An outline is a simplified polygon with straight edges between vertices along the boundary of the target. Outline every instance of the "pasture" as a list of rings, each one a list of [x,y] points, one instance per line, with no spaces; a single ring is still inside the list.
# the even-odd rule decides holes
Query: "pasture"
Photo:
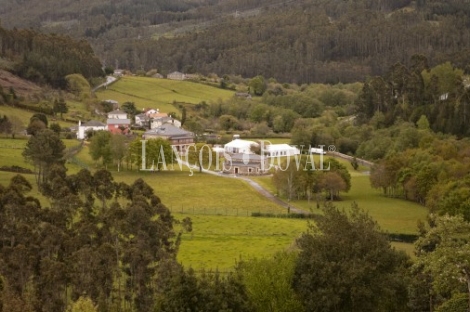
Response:
[[[25,129],[30,121],[31,116],[33,116],[36,112],[23,109],[15,107],[4,105],[0,105],[0,115],[15,116],[19,118],[23,125]],[[69,113],[63,114],[63,118],[75,116],[78,120],[78,118],[85,120],[91,119],[91,113],[86,109],[86,104],[81,102],[70,100],[66,100],[67,105],[69,109]],[[70,127],[76,124],[61,120],[59,115],[55,117],[48,115],[47,116],[49,124],[54,123],[58,123],[62,127]]]
[[[184,167],[181,171],[176,164],[173,171],[147,172],[124,170],[118,173],[114,168],[110,168],[116,181],[130,183],[142,177],[155,191],[165,205],[169,207],[176,219],[191,218],[193,222],[193,232],[183,234],[182,241],[178,258],[186,267],[192,267],[196,269],[218,269],[222,271],[230,271],[237,260],[269,256],[277,252],[294,246],[294,241],[307,227],[307,220],[272,218],[258,218],[250,217],[252,212],[275,213],[286,213],[285,209],[281,208],[261,195],[242,180],[195,172],[191,176],[189,170]],[[425,220],[427,212],[425,208],[407,201],[383,197],[380,192],[371,188],[364,166],[355,172],[347,161],[342,161],[350,171],[352,176],[352,187],[350,192],[342,195],[342,200],[335,203],[338,207],[348,209],[353,201],[368,211],[385,231],[400,233],[416,233],[416,223],[418,219]],[[0,165],[16,165],[32,169],[31,165],[25,163],[21,154],[27,140],[0,139]],[[91,159],[86,145],[67,165],[69,174],[75,173],[82,168],[96,169],[97,165]],[[303,201],[291,201],[294,206],[319,213],[314,202]],[[276,192],[270,177],[252,178],[274,194]],[[393,242],[392,246],[412,254],[412,245]],[[0,172],[0,183],[6,185],[15,173]],[[66,147],[72,147],[79,143],[75,140],[65,140]],[[30,195],[42,198],[34,188]],[[25,176],[34,185],[34,175]],[[48,200],[42,199],[45,206]]]
[[[294,240],[307,229],[307,221],[295,219],[265,218],[191,215],[193,223],[193,232],[183,234],[181,247],[177,259],[182,262],[184,266],[196,269],[208,268],[217,269],[222,271],[231,270],[237,261],[255,258],[268,257],[279,251],[294,248]],[[179,219],[183,219],[186,215],[178,213],[174,215]]]
[[[349,162],[345,160],[336,158],[340,163],[344,164],[351,174],[351,190],[347,193],[340,193],[341,200],[333,202],[337,207],[347,210],[350,208],[352,203],[357,203],[359,207],[367,211],[378,223],[381,228],[388,232],[392,233],[417,234],[417,220],[425,221],[428,211],[425,207],[415,203],[401,199],[391,198],[383,196],[381,190],[373,189],[370,185],[368,173],[369,168],[361,165],[358,170],[354,170]],[[293,206],[316,213],[321,213],[321,210],[317,209],[316,200],[311,200],[310,203],[306,200],[300,200],[292,199],[291,202]],[[272,193],[276,195],[277,191],[270,176],[252,178],[257,182]],[[328,157],[324,157],[324,167],[328,168]],[[315,154],[315,160],[318,161],[319,156]]]
[[[110,86],[106,89],[101,89],[95,93],[100,100],[112,99],[117,101],[121,104],[125,102],[134,102],[137,108],[154,108],[167,113],[176,111],[178,109],[172,104],[175,102],[182,102],[186,103],[197,104],[203,101],[215,101],[219,99],[226,100],[234,95],[234,91],[225,90],[214,87],[188,81],[180,81],[143,77],[134,77],[126,76]]]

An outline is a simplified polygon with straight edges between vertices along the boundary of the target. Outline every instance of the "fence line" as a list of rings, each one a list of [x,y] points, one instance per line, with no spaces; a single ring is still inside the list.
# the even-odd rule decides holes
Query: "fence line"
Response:
[[[250,217],[254,214],[268,214],[278,215],[287,214],[287,211],[282,209],[275,209],[271,208],[267,209],[248,209],[238,208],[216,207],[205,207],[185,206],[183,205],[174,207],[176,206],[167,206],[171,213],[185,214],[190,215],[201,215],[224,216],[231,216]]]

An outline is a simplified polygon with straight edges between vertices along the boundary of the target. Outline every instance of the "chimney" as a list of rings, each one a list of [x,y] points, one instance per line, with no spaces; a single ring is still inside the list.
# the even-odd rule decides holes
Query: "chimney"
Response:
[[[81,120],[80,119],[78,125],[80,128],[81,124]]]
[[[159,109],[157,108],[156,112],[157,110],[157,115],[159,113]]]

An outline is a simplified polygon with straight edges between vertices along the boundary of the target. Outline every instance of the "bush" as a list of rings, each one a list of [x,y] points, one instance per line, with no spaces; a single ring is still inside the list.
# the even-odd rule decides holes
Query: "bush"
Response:
[[[12,166],[4,166],[0,167],[0,171],[14,172],[19,173],[32,174],[33,172],[32,170],[18,166],[14,166],[16,165]]]

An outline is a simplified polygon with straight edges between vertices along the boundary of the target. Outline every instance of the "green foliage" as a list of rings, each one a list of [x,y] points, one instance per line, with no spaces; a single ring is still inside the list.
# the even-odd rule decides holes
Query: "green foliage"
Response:
[[[68,312],[97,312],[96,308],[93,303],[93,302],[90,298],[84,297],[80,297],[77,301],[73,303],[73,305],[69,308]]]
[[[461,136],[469,134],[465,125],[470,117],[468,106],[470,102],[470,95],[463,81],[463,71],[455,68],[449,62],[436,66],[429,70],[422,64],[427,62],[423,56],[416,56],[412,61],[410,69],[399,63],[392,66],[386,75],[368,79],[364,84],[362,91],[356,101],[357,118],[360,123],[368,122],[377,128],[396,124],[403,120],[408,122],[417,123],[419,118],[426,117],[429,126],[424,119],[420,121],[420,129],[426,129],[431,125],[432,130]]]
[[[258,96],[262,96],[266,90],[267,89],[267,85],[265,80],[263,76],[259,76],[259,75],[251,79],[248,85],[251,93]]]
[[[63,130],[62,129],[58,123],[52,123],[49,127],[49,129],[53,131],[58,134],[61,134],[59,133]]]
[[[32,163],[36,169],[37,178],[36,181],[39,186],[46,182],[46,181],[53,165],[63,165],[64,161],[64,154],[65,146],[56,133],[48,129],[40,131],[34,135],[30,137],[22,154],[26,160]]]
[[[253,311],[279,311],[294,312],[302,310],[302,306],[295,293],[292,288],[292,283],[296,259],[295,254],[291,253],[282,252],[275,254],[272,258],[262,259],[255,259],[248,261],[241,262],[238,266],[237,270],[242,274],[243,283],[246,287],[249,299],[254,303],[254,307]]]
[[[23,78],[34,81],[38,83],[47,83],[54,87],[64,89],[68,86],[66,76],[72,74],[81,74],[87,78],[102,76],[103,74],[99,60],[94,55],[93,51],[88,43],[85,40],[77,41],[65,36],[45,34],[41,34],[29,29],[16,29],[8,30],[1,28],[0,33],[1,42],[0,49],[0,56],[6,58],[19,60],[16,65],[15,72]]]
[[[456,311],[451,309],[452,306],[470,308],[470,289],[467,288],[470,283],[470,246],[468,242],[468,238],[470,234],[470,223],[466,221],[460,216],[443,216],[431,220],[433,227],[423,234],[421,238],[416,242],[416,247],[418,258],[417,267],[422,269],[423,273],[428,273],[432,278],[432,288],[436,294],[439,294],[446,298],[447,294],[455,294],[451,298],[440,307],[438,311]],[[456,295],[460,292],[466,292],[466,295]]]
[[[135,105],[135,103],[133,102],[126,102],[122,104],[121,109],[125,112],[130,116],[131,116],[131,120],[135,115],[139,114],[139,111]]]
[[[420,119],[418,120],[416,124],[418,128],[418,129],[423,130],[428,130],[430,129],[430,125],[428,120],[426,116],[425,115],[421,115]]]
[[[112,162],[112,158],[110,141],[112,136],[110,132],[106,131],[97,131],[91,139],[89,151],[91,156],[94,161],[102,160],[102,166],[106,166]]]
[[[359,164],[356,157],[353,157],[352,161],[351,159],[351,164],[354,170],[357,170],[359,166]]]
[[[239,127],[239,122],[237,118],[233,116],[229,115],[223,115],[219,117],[219,123],[220,127],[224,130],[238,130],[240,126]]]
[[[432,76],[436,77],[439,85],[438,90],[440,95],[454,91],[464,73],[463,70],[455,68],[449,61],[445,63],[441,64],[434,67],[429,71],[424,71],[421,73],[426,88],[430,88],[431,80]]]
[[[283,161],[273,175],[272,180],[279,194],[284,195],[290,200],[294,198],[300,199],[300,198],[309,200],[315,197],[318,203],[320,193],[324,191],[326,198],[332,200],[339,199],[339,192],[348,192],[351,187],[351,177],[346,167],[335,159],[331,158],[325,159],[323,163],[319,162],[315,163],[313,156],[310,154],[300,159],[290,159],[290,162]]]
[[[65,77],[65,78],[67,82],[67,90],[72,93],[76,96],[81,100],[88,99],[91,95],[91,87],[89,82],[80,74],[70,74]]]
[[[9,118],[5,115],[2,117],[0,117],[0,133],[4,133],[8,134],[12,132],[12,124],[9,120]]]
[[[34,121],[34,120],[38,120],[44,123],[45,127],[49,126],[48,125],[48,119],[46,115],[41,113],[37,113],[33,115],[32,115],[30,119],[30,123]]]
[[[158,264],[175,258],[179,243],[173,228],[174,221],[169,211],[153,193],[153,189],[140,179],[129,185],[115,182],[111,174],[103,169],[92,174],[84,169],[74,175],[66,176],[64,171],[55,170],[51,180],[54,192],[45,195],[51,207],[41,207],[39,199],[25,195],[32,189],[25,177],[15,176],[7,186],[0,186],[0,225],[3,234],[0,246],[0,273],[4,286],[0,298],[12,298],[3,304],[10,311],[15,311],[12,306],[22,311],[33,311],[28,307],[33,304],[35,308],[44,311],[64,311],[71,298],[76,301],[70,306],[70,311],[107,311],[126,306],[139,311],[153,311],[157,292],[155,280],[162,281],[157,275]],[[95,207],[95,200],[99,200],[103,204]],[[28,279],[18,278],[27,275]]]
[[[380,233],[377,224],[363,211],[356,207],[352,208],[350,216],[334,207],[328,206],[324,210],[324,218],[317,221],[315,226],[310,226],[310,232],[304,234],[298,240],[300,251],[295,269],[293,285],[301,300],[306,310],[339,311],[403,311],[406,304],[405,282],[402,278],[403,269],[406,265],[407,260],[405,256],[391,248],[385,236]]]
[[[137,139],[131,142],[129,148],[129,157],[132,163],[136,165],[138,169],[155,170],[168,170],[168,166],[174,164],[176,158],[174,154],[174,150],[172,148],[169,140],[161,138],[156,138],[154,139],[147,140],[143,143],[141,139]],[[143,152],[142,150],[145,143],[145,162],[146,163],[142,164]]]
[[[231,273],[223,277],[218,271],[214,272],[204,272],[197,277],[193,270],[184,271],[182,267],[167,264],[163,269],[165,269],[164,275],[166,287],[162,287],[161,295],[157,301],[157,311],[239,311],[252,311],[252,307],[239,274]]]
[[[212,149],[206,144],[202,143],[198,143],[194,145],[189,147],[188,148],[187,157],[190,166],[197,168],[201,173],[203,168],[207,170],[212,170],[216,167],[218,158],[216,152],[212,151]]]
[[[252,78],[262,72],[265,77],[273,77],[280,81],[290,81],[298,83],[321,82],[332,83],[361,80],[366,76],[373,76],[386,72],[389,65],[397,60],[409,59],[415,51],[423,51],[429,59],[430,66],[450,60],[460,67],[469,65],[469,43],[464,40],[445,40],[445,38],[468,38],[469,11],[464,1],[422,0],[417,1],[401,0],[383,2],[365,1],[332,1],[319,5],[317,1],[292,3],[288,6],[281,6],[268,0],[244,1],[143,1],[133,4],[121,0],[111,3],[101,0],[89,2],[84,7],[77,4],[52,10],[59,6],[57,0],[40,7],[40,0],[32,0],[30,9],[25,10],[21,2],[9,1],[7,9],[2,14],[2,22],[9,27],[38,25],[42,23],[54,33],[64,32],[77,38],[85,37],[93,41],[99,40],[102,44],[95,47],[97,53],[105,58],[107,64],[124,64],[133,71],[158,67],[161,72],[196,68],[204,74],[215,73],[221,76],[229,72]],[[68,27],[67,22],[79,15],[81,27]],[[149,35],[139,36],[148,25],[160,25],[151,29]],[[235,15],[243,18],[218,19],[221,15],[229,17]],[[386,40],[377,40],[385,33],[391,33]],[[200,20],[208,21],[207,25],[201,25]]]

